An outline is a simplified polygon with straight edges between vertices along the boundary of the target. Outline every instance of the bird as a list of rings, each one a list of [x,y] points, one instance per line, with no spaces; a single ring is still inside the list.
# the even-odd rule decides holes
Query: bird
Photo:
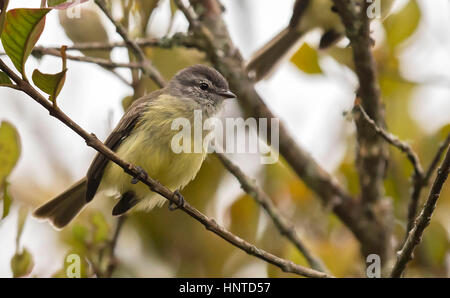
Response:
[[[173,138],[179,131],[172,129],[172,122],[183,117],[192,123],[195,111],[201,111],[204,120],[217,114],[226,100],[237,96],[230,91],[227,80],[216,70],[204,65],[193,65],[182,70],[175,74],[165,87],[142,97],[133,102],[104,143],[122,159],[137,166],[140,172],[145,176],[152,177],[170,189],[179,198],[178,202],[184,203],[184,199],[179,191],[196,176],[207,154],[207,150],[202,146],[200,152],[185,152],[175,153],[171,146]],[[57,228],[63,228],[91,201],[97,197],[111,197],[118,200],[112,210],[112,216],[120,216],[135,210],[149,211],[157,206],[162,206],[166,199],[150,190],[147,186],[124,172],[122,168],[107,159],[104,155],[97,153],[90,166],[85,177],[77,182],[64,192],[35,210],[33,214],[38,218],[49,220]],[[172,210],[179,206],[168,205]],[[193,142],[199,142],[191,135]]]
[[[332,46],[345,36],[345,28],[334,4],[333,0],[296,0],[294,4],[293,11],[290,21],[287,27],[280,32],[268,42],[263,47],[256,51],[246,64],[246,70],[256,83],[257,82],[269,76],[284,59],[291,54],[303,36],[312,30],[318,28],[322,29],[323,33],[319,45],[319,49],[325,49]],[[381,19],[385,18],[391,10],[392,5],[395,0],[374,0],[380,1],[380,15]]]

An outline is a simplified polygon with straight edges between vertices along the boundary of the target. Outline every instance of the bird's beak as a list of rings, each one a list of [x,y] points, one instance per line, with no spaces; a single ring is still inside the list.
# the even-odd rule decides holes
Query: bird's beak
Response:
[[[235,94],[228,90],[220,90],[221,91],[217,91],[219,92],[217,93],[225,98],[236,98],[237,96]]]

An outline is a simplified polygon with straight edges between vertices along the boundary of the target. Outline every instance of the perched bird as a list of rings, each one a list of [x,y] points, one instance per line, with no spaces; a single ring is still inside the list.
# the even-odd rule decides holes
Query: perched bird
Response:
[[[184,201],[178,191],[191,181],[197,174],[207,154],[206,150],[201,145],[201,152],[185,153],[187,152],[175,153],[172,149],[171,144],[173,137],[179,132],[172,129],[172,121],[182,118],[187,119],[192,123],[194,118],[194,111],[201,111],[203,121],[217,113],[220,109],[225,99],[236,97],[229,89],[226,79],[214,69],[201,65],[195,65],[182,70],[175,75],[165,88],[153,92],[135,101],[125,113],[117,126],[105,141],[105,145],[115,151],[119,157],[139,167],[143,173],[157,180],[180,196],[179,200]],[[39,218],[49,219],[58,229],[64,227],[80,212],[82,208],[96,196],[114,196],[118,201],[112,211],[112,215],[122,215],[131,209],[150,210],[156,206],[160,206],[167,200],[153,192],[144,184],[137,181],[124,172],[122,168],[111,162],[99,152],[94,159],[85,177],[57,197],[35,210],[34,215]],[[193,147],[198,140],[191,135]]]
[[[339,16],[332,0],[296,0],[293,8],[293,12],[288,26],[279,33],[253,55],[246,65],[247,72],[257,81],[261,80],[268,76],[285,57],[289,56],[296,47],[302,36],[314,29],[319,28],[323,30],[323,34],[320,41],[319,48],[322,49],[327,48],[333,45],[345,36],[345,28]],[[394,0],[375,0],[379,1],[380,17],[383,18],[389,13]]]

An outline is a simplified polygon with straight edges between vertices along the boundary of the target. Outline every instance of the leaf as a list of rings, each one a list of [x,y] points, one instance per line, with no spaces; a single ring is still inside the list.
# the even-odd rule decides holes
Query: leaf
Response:
[[[12,204],[12,199],[9,194],[8,190],[9,184],[6,180],[2,185],[2,190],[1,188],[3,204],[3,209],[2,218],[0,219],[4,219],[9,213],[11,204]]]
[[[84,2],[86,2],[89,0],[80,0],[76,1],[70,0],[47,0],[47,3],[48,7],[58,9],[66,9],[73,6],[78,5]]]
[[[8,122],[4,121],[0,123],[0,184],[3,184],[10,173],[16,164],[20,155],[20,139],[16,129],[13,125]]]
[[[12,83],[12,82],[8,75],[1,71],[0,72],[0,86],[11,85]]]
[[[290,61],[296,65],[299,69],[306,73],[311,74],[316,74],[323,73],[321,69],[318,62],[318,55],[317,50],[312,48],[305,42],[296,53],[291,57]]]
[[[56,103],[56,99],[65,83],[66,74],[67,70],[66,65],[66,57],[65,52],[67,47],[63,46],[61,49],[62,65],[62,71],[58,73],[54,74],[48,74],[40,72],[38,69],[35,69],[32,75],[32,79],[35,85],[41,90],[46,93],[50,95],[49,100]]]
[[[8,7],[9,0],[0,0],[0,36],[2,32],[5,20],[7,5]]]
[[[26,78],[24,66],[26,61],[40,36],[43,31],[45,24],[45,15],[52,9],[34,9],[21,8],[17,9],[13,9],[7,12],[4,28],[1,39],[5,52],[9,56],[17,70]]]
[[[24,248],[22,252],[20,253],[16,252],[16,253],[11,260],[10,265],[11,265],[11,269],[13,273],[13,277],[17,278],[18,277],[22,277],[28,275],[32,270],[34,266],[33,258],[31,254]]]
[[[387,41],[391,48],[394,48],[411,36],[417,28],[420,21],[421,15],[420,9],[418,4],[416,0],[410,0],[406,6],[403,9],[397,13],[390,16],[383,22],[386,32],[387,37]]]

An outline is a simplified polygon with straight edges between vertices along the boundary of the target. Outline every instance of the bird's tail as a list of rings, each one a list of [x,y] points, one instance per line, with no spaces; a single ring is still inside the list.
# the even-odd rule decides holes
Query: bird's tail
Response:
[[[256,82],[268,76],[275,68],[291,51],[302,35],[302,33],[294,29],[288,27],[279,33],[264,46],[256,52],[246,65],[247,72],[254,72],[254,78]]]
[[[81,210],[85,206],[87,202],[85,197],[86,189],[86,178],[84,178],[72,186],[67,190],[58,196],[35,210],[33,214],[35,217],[40,218],[47,219],[51,221],[56,228],[61,228],[67,225]]]

